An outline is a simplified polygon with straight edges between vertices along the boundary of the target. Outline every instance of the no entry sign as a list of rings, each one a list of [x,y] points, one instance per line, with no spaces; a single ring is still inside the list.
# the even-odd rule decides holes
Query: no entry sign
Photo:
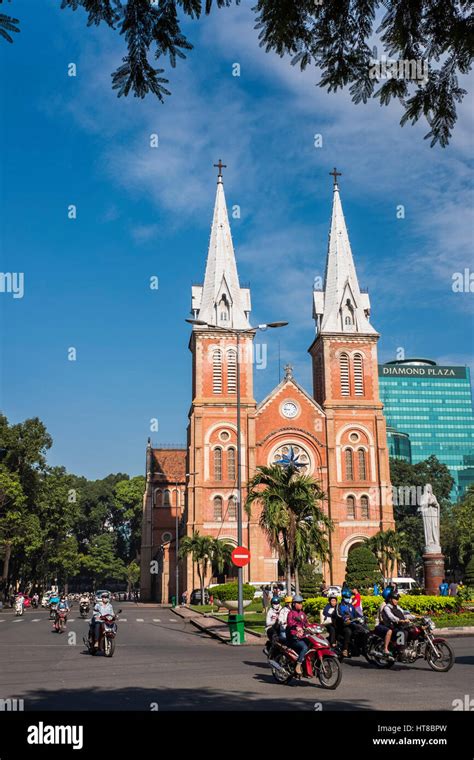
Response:
[[[236,547],[232,552],[232,563],[238,567],[243,567],[247,565],[250,561],[250,551],[245,547]]]

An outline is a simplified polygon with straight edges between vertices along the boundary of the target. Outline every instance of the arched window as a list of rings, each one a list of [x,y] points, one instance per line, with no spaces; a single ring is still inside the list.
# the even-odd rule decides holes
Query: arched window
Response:
[[[220,349],[215,349],[212,354],[213,376],[213,393],[222,393],[222,353]]]
[[[355,354],[353,361],[354,375],[354,387],[355,395],[362,396],[364,395],[364,388],[363,365],[363,358],[361,354]]]
[[[367,480],[366,463],[366,452],[361,447],[358,451],[358,472],[359,480]]]
[[[227,451],[227,476],[229,480],[235,480],[236,476],[236,450],[233,448],[229,448]]]
[[[221,496],[215,496],[213,500],[213,517],[214,521],[222,522],[222,511],[223,501]]]
[[[167,488],[164,492],[163,506],[170,506],[170,490],[168,489]]]
[[[361,511],[361,519],[369,519],[369,501],[368,496],[364,495],[360,497]]]
[[[354,479],[353,466],[353,450],[349,448],[345,450],[345,460],[346,480],[352,481]]]
[[[348,496],[346,500],[347,504],[347,517],[350,519],[355,519],[355,500],[354,496]]]
[[[154,494],[154,505],[155,507],[159,507],[163,506],[163,494],[161,489],[155,489]]]
[[[230,319],[230,309],[228,300],[225,294],[222,294],[221,298],[218,305],[218,315],[219,323],[228,323]]]
[[[237,387],[237,354],[236,350],[232,348],[227,351],[227,387],[228,393],[236,393]]]
[[[349,315],[345,317],[345,324],[348,325],[352,324],[352,322],[351,315],[350,317]]]
[[[237,501],[235,496],[230,496],[228,502],[228,517],[229,521],[236,521],[237,519]]]
[[[347,354],[343,353],[340,357],[340,371],[341,393],[344,396],[350,396],[349,371],[349,358]]]
[[[324,400],[323,393],[323,378],[322,359],[319,355],[315,363],[314,376],[314,383],[315,397],[321,404]]]
[[[222,480],[222,449],[217,446],[214,450],[214,478],[217,482]]]

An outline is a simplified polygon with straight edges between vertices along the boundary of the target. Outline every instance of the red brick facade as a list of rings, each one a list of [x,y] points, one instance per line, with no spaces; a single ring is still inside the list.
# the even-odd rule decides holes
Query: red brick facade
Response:
[[[323,506],[336,525],[331,537],[331,558],[324,571],[326,581],[339,584],[343,582],[348,551],[369,536],[394,526],[393,519],[385,423],[378,391],[377,356],[378,335],[368,323],[368,297],[362,297],[355,286],[344,292],[342,318],[348,323],[353,313],[366,328],[349,332],[320,330],[309,350],[313,363],[313,396],[301,388],[288,367],[284,380],[258,405],[253,396],[253,372],[252,347],[254,332],[241,335],[239,357],[241,388],[241,449],[243,500],[246,495],[245,485],[258,466],[271,464],[292,446],[306,464],[305,472],[320,481],[327,498]],[[142,597],[167,602],[174,593],[175,484],[177,480],[183,506],[180,535],[192,535],[193,531],[237,543],[236,500],[237,439],[236,434],[236,334],[231,330],[195,325],[189,345],[193,358],[192,382],[193,396],[189,417],[187,451],[149,449],[147,489],[144,500],[144,519],[142,557]],[[244,543],[251,550],[251,562],[244,572],[244,579],[256,582],[270,582],[278,578],[278,563],[259,525],[259,509],[255,504],[249,519],[244,511],[243,531]],[[191,560],[180,562],[180,591],[199,588],[198,576]],[[171,490],[171,505],[156,504],[156,490]],[[158,578],[150,577],[149,567],[154,558]],[[354,309],[346,294],[357,292]],[[223,212],[216,201],[215,217]],[[164,541],[170,533],[172,537],[170,545]],[[364,316],[357,308],[365,308]]]

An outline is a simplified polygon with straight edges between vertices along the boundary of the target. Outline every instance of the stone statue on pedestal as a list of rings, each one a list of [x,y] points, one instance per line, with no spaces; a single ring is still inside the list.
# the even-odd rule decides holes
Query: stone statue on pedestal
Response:
[[[420,510],[423,520],[425,540],[425,545],[424,554],[437,554],[441,553],[440,538],[440,506],[433,492],[431,484],[426,484],[420,501],[419,512]]]

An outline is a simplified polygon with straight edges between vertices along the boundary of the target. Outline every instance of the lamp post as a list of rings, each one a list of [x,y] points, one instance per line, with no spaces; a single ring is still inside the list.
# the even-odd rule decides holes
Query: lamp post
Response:
[[[230,328],[213,325],[202,320],[194,319],[186,319],[186,321],[194,326],[202,326],[215,330],[236,335],[237,353],[237,370],[236,374],[237,394],[237,488],[238,495],[237,500],[237,540],[238,546],[242,546],[243,538],[242,501],[241,460],[241,399],[240,376],[240,357],[239,348],[241,335],[251,334],[258,330],[264,331],[268,328],[277,328],[285,326],[289,323],[282,321],[260,324],[254,327],[240,329]],[[238,615],[243,615],[243,568],[238,566]]]
[[[176,488],[176,509],[175,532],[175,550],[176,554],[175,563],[175,583],[176,603],[177,607],[179,603],[179,519],[178,515],[180,512],[179,498],[178,485],[178,481],[175,482]],[[199,474],[196,472],[185,473],[185,481],[192,475]]]

